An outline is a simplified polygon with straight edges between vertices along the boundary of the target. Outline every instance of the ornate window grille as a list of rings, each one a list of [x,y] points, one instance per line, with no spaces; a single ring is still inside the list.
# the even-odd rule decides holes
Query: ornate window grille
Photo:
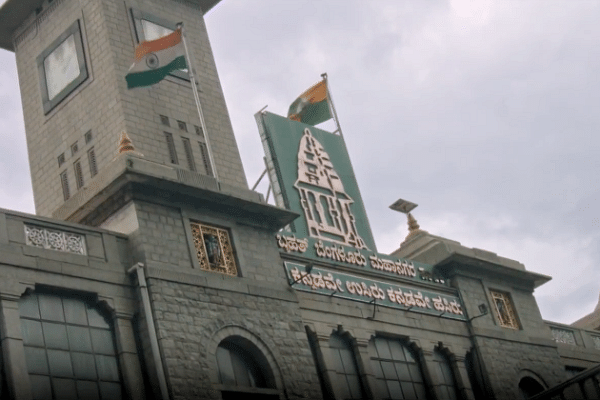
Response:
[[[576,343],[573,331],[568,330],[554,327],[550,327],[553,337],[553,339],[558,343],[562,343],[572,345],[576,345]]]
[[[235,260],[233,249],[228,231],[226,230],[203,224],[192,222],[191,227],[196,252],[201,269],[233,276],[237,276],[238,272]]]
[[[600,337],[598,336],[592,336],[592,339],[594,344],[594,348],[598,350],[600,350]]]
[[[500,292],[494,291],[489,291],[493,299],[495,313],[499,321],[501,326],[513,329],[520,329],[519,324],[516,317],[516,313],[512,302],[508,294]]]
[[[26,245],[60,251],[83,255],[86,255],[86,250],[85,239],[83,235],[33,226],[25,225],[25,229]]]

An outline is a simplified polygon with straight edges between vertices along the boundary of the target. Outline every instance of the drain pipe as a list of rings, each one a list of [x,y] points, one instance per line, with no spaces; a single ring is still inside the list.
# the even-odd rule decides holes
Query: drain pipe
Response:
[[[163,400],[170,400],[164,371],[157,338],[154,321],[152,313],[149,295],[144,272],[144,263],[138,263],[127,271],[128,275],[135,271],[137,274],[137,280],[141,295],[145,318],[146,320],[153,358],[158,378],[161,394]]]

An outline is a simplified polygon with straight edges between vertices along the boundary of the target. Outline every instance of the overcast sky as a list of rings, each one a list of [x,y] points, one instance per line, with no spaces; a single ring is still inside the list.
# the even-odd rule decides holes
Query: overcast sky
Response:
[[[595,309],[600,289],[600,115],[596,110],[600,103],[600,23],[600,1],[459,1],[339,0],[335,1],[223,0],[206,18],[219,73],[249,183],[253,184],[263,170],[263,153],[253,114],[266,105],[271,112],[285,114],[290,103],[327,71],[330,86],[379,251],[387,254],[397,248],[407,233],[405,217],[387,208],[399,197],[420,204],[413,214],[425,231],[523,262],[528,270],[553,276],[553,280],[535,291],[544,318],[569,324]],[[0,50],[0,207],[34,213],[14,54]],[[266,183],[258,188],[266,193]]]

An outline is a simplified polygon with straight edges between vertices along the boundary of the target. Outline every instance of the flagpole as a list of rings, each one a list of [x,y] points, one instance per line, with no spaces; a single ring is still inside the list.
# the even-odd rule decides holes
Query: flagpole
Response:
[[[219,181],[218,174],[210,143],[209,134],[206,125],[201,105],[200,98],[198,93],[196,80],[189,50],[186,42],[183,23],[182,21],[176,25],[181,31],[182,40],[185,51],[186,63],[188,67],[188,72],[198,113],[208,152],[210,162],[213,173],[216,180]]]
[[[331,109],[333,113],[333,117],[335,121],[337,126],[337,130],[342,137],[344,136],[343,135],[339,121],[335,107],[333,101],[329,88],[327,73],[322,73],[321,76],[325,82],[327,95],[329,102],[331,105]]]

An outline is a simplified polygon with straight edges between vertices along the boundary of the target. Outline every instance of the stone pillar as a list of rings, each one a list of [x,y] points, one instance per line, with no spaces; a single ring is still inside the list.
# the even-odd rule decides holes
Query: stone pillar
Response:
[[[420,354],[423,377],[423,381],[427,390],[429,391],[428,395],[434,399],[442,399],[438,390],[439,380],[436,373],[434,373],[435,370],[434,365],[435,361],[433,355],[433,351],[420,348],[418,351]]]
[[[145,399],[145,394],[141,368],[135,340],[132,322],[133,315],[124,313],[116,313],[114,320],[115,335],[117,344],[117,351],[123,377],[123,383],[127,394],[127,398],[131,400],[141,400]]]
[[[374,399],[372,388],[376,387],[376,383],[374,375],[372,371],[368,347],[369,339],[360,339],[356,338],[355,341],[356,344],[354,349],[358,371],[365,394],[367,399]]]
[[[12,293],[0,293],[0,332],[4,369],[6,376],[9,394],[9,398],[16,400],[32,400],[32,395],[28,371],[25,358],[21,328],[20,316],[18,307],[19,295]]]

